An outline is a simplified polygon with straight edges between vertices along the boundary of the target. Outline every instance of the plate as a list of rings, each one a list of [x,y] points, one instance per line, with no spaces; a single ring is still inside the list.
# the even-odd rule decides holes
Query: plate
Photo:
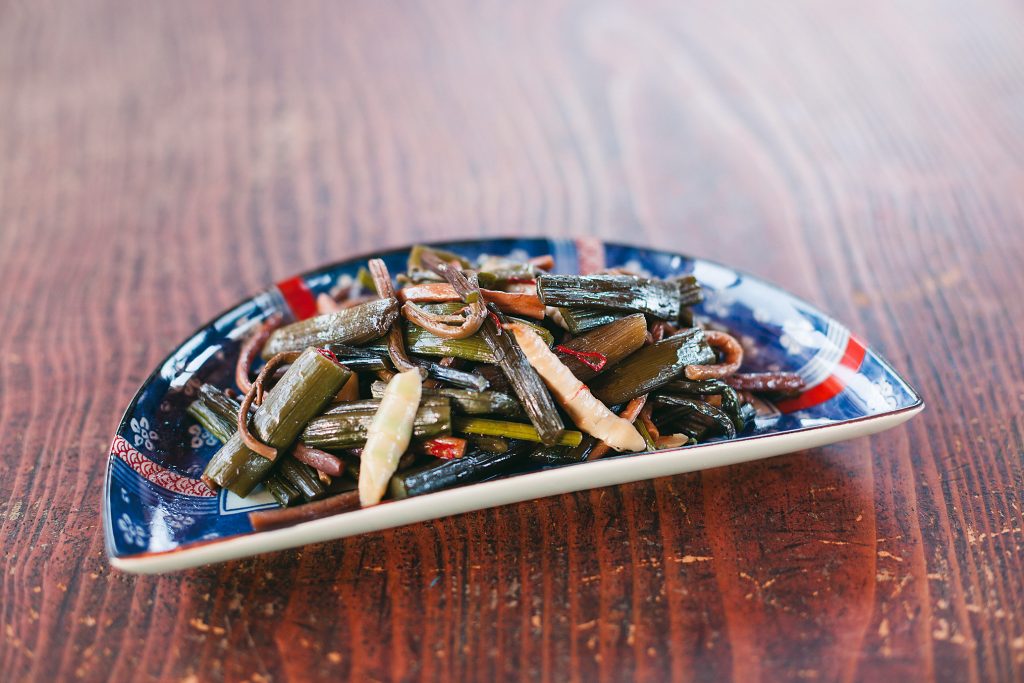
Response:
[[[220,444],[187,415],[186,408],[203,382],[233,387],[234,366],[240,344],[253,327],[277,311],[301,319],[315,313],[315,296],[354,276],[368,256],[360,256],[285,280],[224,312],[184,341],[146,380],[126,410],[109,453],[103,499],[105,539],[111,565],[126,572],[159,573],[304,545],[529,499],[749,461],[879,432],[904,422],[923,409],[923,400],[893,368],[844,326],[807,303],[762,280],[719,264],[674,253],[584,239],[510,238],[440,243],[436,245],[471,258],[487,253],[525,257],[554,254],[558,273],[592,272],[606,266],[621,266],[656,278],[692,272],[705,289],[705,300],[694,312],[725,324],[756,350],[746,357],[744,369],[797,371],[809,387],[801,396],[774,405],[762,402],[753,428],[738,438],[649,454],[631,454],[515,475],[355,511],[278,530],[253,532],[247,512],[276,505],[267,493],[257,491],[244,500],[226,491],[212,492],[198,478]],[[393,273],[404,270],[408,247],[379,254]]]

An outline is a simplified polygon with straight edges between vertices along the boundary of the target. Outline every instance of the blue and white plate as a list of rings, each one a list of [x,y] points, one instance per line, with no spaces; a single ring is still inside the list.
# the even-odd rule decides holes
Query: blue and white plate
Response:
[[[257,323],[278,311],[299,319],[313,314],[315,296],[354,276],[367,257],[358,257],[284,281],[228,310],[183,342],[144,383],[126,411],[109,454],[104,498],[106,546],[112,565],[126,571],[156,573],[227,560],[545,496],[749,461],[879,432],[902,423],[923,409],[922,399],[894,369],[841,324],[797,298],[754,277],[714,263],[667,252],[586,240],[514,238],[456,242],[436,245],[472,258],[484,253],[525,257],[554,254],[558,272],[591,272],[606,266],[618,266],[659,277],[693,273],[705,289],[705,301],[696,312],[726,326],[757,350],[744,361],[746,370],[786,370],[801,373],[809,388],[800,396],[775,405],[761,404],[755,426],[737,438],[651,454],[625,455],[502,478],[303,523],[287,529],[254,533],[246,512],[276,505],[268,494],[257,492],[245,499],[208,489],[198,478],[219,444],[185,412],[202,382],[234,387],[233,370],[241,342]],[[382,254],[392,273],[404,270],[407,248]]]

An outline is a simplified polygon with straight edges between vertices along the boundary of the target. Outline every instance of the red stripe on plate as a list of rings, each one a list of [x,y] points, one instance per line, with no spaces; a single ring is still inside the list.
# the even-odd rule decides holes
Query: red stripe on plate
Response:
[[[301,277],[295,277],[280,282],[276,285],[297,320],[309,318],[317,314],[317,308],[314,295]]]
[[[166,490],[186,495],[198,497],[213,497],[217,495],[214,491],[210,490],[204,482],[186,477],[161,466],[135,449],[122,436],[117,436],[112,443],[111,454],[121,459],[132,469],[145,479]]]
[[[777,403],[776,407],[783,413],[789,413],[819,405],[839,395],[845,387],[850,377],[858,372],[866,354],[866,347],[861,341],[851,334],[842,358],[831,375],[822,382],[794,398]]]

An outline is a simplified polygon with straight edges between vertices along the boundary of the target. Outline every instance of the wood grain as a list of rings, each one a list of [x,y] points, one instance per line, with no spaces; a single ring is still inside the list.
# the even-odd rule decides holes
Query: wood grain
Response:
[[[1024,296],[1024,9],[1006,0],[977,2],[577,2],[511,3],[21,2],[0,3],[0,288],[0,680],[578,680],[890,680],[1003,681],[1024,679]],[[161,578],[112,573],[104,559],[99,506],[104,457],[122,410],[155,363],[202,321],[271,281],[352,253],[421,239],[523,233],[600,236],[686,251],[753,271],[822,306],[876,346],[921,389],[930,407],[906,427],[867,439],[742,466],[556,497]]]

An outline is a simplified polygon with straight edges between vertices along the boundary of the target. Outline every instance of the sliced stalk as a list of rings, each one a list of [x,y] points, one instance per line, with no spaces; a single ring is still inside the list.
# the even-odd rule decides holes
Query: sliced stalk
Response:
[[[511,330],[531,365],[541,376],[553,395],[575,424],[583,431],[601,440],[609,446],[620,451],[641,451],[645,442],[629,421],[619,417],[593,396],[589,389],[551,352],[531,329],[520,325],[511,325],[506,328]]]
[[[331,344],[361,344],[383,336],[398,317],[398,300],[393,298],[372,301],[340,311],[317,316],[282,327],[273,333],[260,354],[266,360],[283,351],[301,351],[309,347],[321,347]]]
[[[500,437],[510,439],[537,442],[543,442],[537,430],[533,425],[524,423],[473,417],[456,417],[452,419],[453,431],[464,434]],[[582,439],[582,433],[574,430],[563,430],[551,445],[566,446],[577,446]]]
[[[439,396],[450,400],[454,409],[461,413],[474,415],[491,414],[510,416],[522,415],[522,410],[517,400],[508,394],[495,391],[473,391],[450,388],[441,388],[435,389],[423,388],[424,397]],[[386,386],[384,382],[374,382],[371,386],[372,395],[376,398],[380,398],[384,393]]]
[[[729,387],[726,383],[721,380],[714,379],[710,380],[689,380],[681,377],[668,383],[662,387],[662,392],[666,393],[703,396],[704,395],[722,395]]]
[[[298,502],[302,497],[301,492],[285,478],[279,474],[275,473],[270,476],[265,482],[265,486],[281,507],[286,507]]]
[[[434,362],[425,361],[417,359],[421,366],[426,368],[429,377],[445,382],[454,386],[480,392],[485,391],[489,386],[489,381],[478,373],[467,372],[444,366]]]
[[[224,443],[230,439],[236,429],[236,425],[230,420],[225,419],[200,399],[193,402],[188,406],[187,411],[202,427],[222,443]]]
[[[733,421],[725,411],[699,399],[677,396],[662,395],[655,399],[656,405],[684,409],[709,419],[729,438],[735,437],[737,432]]]
[[[345,345],[332,345],[328,347],[338,358],[341,363],[355,372],[373,372],[392,369],[387,350],[382,347],[362,347],[358,348]],[[412,359],[416,364],[425,369],[429,377],[460,387],[482,392],[488,388],[489,382],[478,374],[443,366],[437,363],[420,359]]]
[[[608,370],[643,346],[647,332],[646,317],[642,314],[634,314],[594,329],[559,346],[555,351],[561,361],[582,381],[587,381],[600,373]],[[585,354],[600,354],[605,360],[604,366],[599,371],[563,349]]]
[[[428,268],[423,261],[424,254],[431,254],[438,259],[446,263],[457,262],[462,268],[469,268],[471,264],[467,259],[452,252],[424,245],[414,245],[410,250],[407,263],[407,271],[413,271],[424,270]]]
[[[476,362],[487,363],[497,363],[495,353],[487,343],[484,331],[488,326],[487,322],[478,333],[464,339],[442,339],[418,326],[404,321],[406,347],[412,353],[429,356],[450,356]],[[462,304],[429,304],[422,307],[430,312],[440,314],[453,314],[461,308]],[[550,347],[554,342],[554,338],[548,330],[533,322],[512,317],[511,320],[529,325],[538,331]]]
[[[277,473],[301,493],[306,501],[311,501],[323,496],[325,490],[314,469],[296,460],[291,455],[281,456]]]
[[[351,376],[349,371],[315,349],[306,349],[279,380],[266,394],[263,403],[252,417],[251,431],[258,440],[280,451],[290,447],[311,417],[321,412]],[[247,496],[258,483],[264,479],[273,465],[272,461],[252,451],[243,444],[240,436],[236,432],[218,451],[207,466],[204,473],[209,479],[243,497]]]
[[[389,485],[389,492],[393,498],[398,499],[421,495],[479,481],[502,473],[515,464],[525,459],[530,449],[522,444],[502,452],[492,453],[478,452],[470,453],[459,459],[440,461],[393,475]]]
[[[663,280],[623,275],[595,275],[581,276],[544,274],[537,279],[538,294],[545,305],[589,308],[644,313],[667,320],[678,320],[683,305],[681,280]]]
[[[557,441],[565,428],[551,396],[540,377],[527,360],[519,345],[503,326],[507,321],[502,313],[492,304],[488,304],[488,317],[477,335],[484,339],[498,365],[508,380],[543,443],[551,445]],[[477,283],[468,279],[460,270],[440,262],[433,255],[425,254],[422,259],[425,265],[448,281],[465,302],[469,303],[481,300],[483,296]],[[550,342],[545,337],[544,344],[549,346]]]
[[[378,399],[333,405],[328,412],[310,421],[303,433],[302,438],[305,445],[328,450],[336,450],[365,446],[370,425],[381,404]],[[424,397],[415,413],[412,435],[417,438],[427,438],[452,432],[450,403],[446,397]]]
[[[499,437],[482,436],[478,435],[471,437],[472,444],[478,449],[485,452],[496,453],[503,453],[509,449],[509,441]]]
[[[571,307],[554,307],[550,310],[557,310],[568,331],[574,335],[578,335],[621,319],[630,314],[624,312],[603,310],[595,308]]]
[[[519,263],[508,261],[504,263],[494,262],[485,269],[478,271],[478,279],[481,286],[490,289],[504,287],[510,284],[534,281],[543,271],[528,263]]]
[[[703,331],[697,328],[690,328],[649,346],[644,347],[596,378],[590,385],[594,395],[608,405],[623,403],[635,397],[658,388],[682,375],[686,366],[712,363],[716,360],[714,352],[704,339]]]

